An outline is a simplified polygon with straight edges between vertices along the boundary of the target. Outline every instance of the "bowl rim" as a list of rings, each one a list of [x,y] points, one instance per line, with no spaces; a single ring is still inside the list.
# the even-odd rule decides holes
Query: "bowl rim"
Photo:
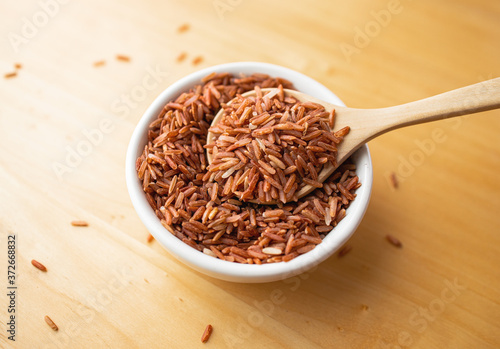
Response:
[[[291,261],[258,265],[229,262],[212,257],[194,249],[177,238],[162,225],[145,197],[140,181],[137,177],[135,163],[146,143],[146,133],[149,125],[158,115],[167,102],[176,97],[183,91],[187,91],[204,77],[213,72],[224,72],[249,74],[253,72],[259,72],[275,76],[279,76],[291,81],[297,89],[301,91],[301,86],[315,91],[314,95],[334,104],[346,106],[337,96],[326,87],[312,78],[291,69],[272,64],[259,62],[236,62],[216,65],[196,71],[176,81],[166,88],[151,104],[142,115],[133,132],[127,150],[125,168],[126,185],[133,205],[140,219],[157,241],[172,255],[177,259],[198,271],[210,276],[229,281],[244,282],[265,282],[283,279],[297,275],[315,266],[331,256],[337,250],[351,237],[360,223],[366,211],[370,198],[373,179],[373,169],[369,150],[366,143],[352,155],[356,159],[363,158],[365,175],[361,186],[358,190],[356,198],[347,210],[349,219],[345,218],[334,228],[336,233],[329,233],[319,245],[311,251],[297,257]]]

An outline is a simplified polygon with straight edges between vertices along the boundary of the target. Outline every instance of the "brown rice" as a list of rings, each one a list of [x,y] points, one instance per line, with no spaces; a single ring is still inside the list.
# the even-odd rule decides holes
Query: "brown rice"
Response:
[[[252,186],[263,199],[273,196],[280,186],[286,195],[296,186],[297,173],[311,174],[312,168],[307,163],[321,164],[318,148],[310,148],[295,157],[284,155],[280,157],[270,138],[268,121],[262,116],[258,133],[264,136],[254,143],[229,135],[222,140],[237,143],[247,150],[232,148],[233,155],[213,171],[208,171],[208,163],[205,155],[206,135],[211,122],[219,109],[238,95],[255,88],[277,87],[292,88],[292,84],[283,78],[272,78],[264,74],[237,77],[227,73],[212,73],[191,89],[165,105],[158,118],[151,123],[148,133],[148,141],[143,152],[136,162],[136,167],[146,198],[164,227],[183,242],[202,253],[227,261],[251,264],[261,264],[288,261],[315,248],[339,221],[345,217],[347,207],[355,197],[354,191],[361,185],[355,172],[355,165],[348,162],[343,164],[316,190],[304,198],[279,205],[259,205],[239,200],[235,193],[242,186]],[[285,143],[296,142],[300,146],[324,147],[319,141],[313,144],[307,143],[316,138],[321,128],[316,129],[306,134],[308,141],[302,140],[300,131],[291,129],[280,137]],[[257,152],[267,155],[265,164],[259,167],[266,176],[259,183],[256,174],[258,170],[239,168],[237,163],[244,163],[246,158],[256,157]],[[309,105],[296,110],[297,121],[303,119]],[[273,175],[266,166],[270,164],[275,171]],[[313,175],[309,175],[310,183],[316,182]],[[322,143],[329,145],[331,140],[322,139]],[[310,121],[316,117],[308,115]],[[287,167],[283,170],[282,165],[277,159]],[[331,114],[325,122],[330,122]]]

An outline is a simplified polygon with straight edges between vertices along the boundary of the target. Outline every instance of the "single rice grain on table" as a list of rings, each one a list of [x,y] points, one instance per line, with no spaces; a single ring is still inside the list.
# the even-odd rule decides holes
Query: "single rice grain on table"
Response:
[[[47,271],[47,268],[41,263],[36,260],[33,259],[31,262],[32,265],[38,269],[45,272]]]
[[[17,76],[17,72],[13,71],[15,72],[12,72],[4,74],[4,78],[8,79],[11,78],[15,77]]]
[[[44,318],[46,322],[54,331],[58,331],[58,327],[49,316],[46,315]]]
[[[308,115],[308,120],[301,122],[304,130],[286,129],[279,133],[265,129],[271,121],[262,116],[257,138],[261,141],[249,142],[246,138],[247,130],[228,135],[225,141],[239,146],[225,151],[221,158],[226,163],[210,170],[205,152],[207,132],[216,113],[235,97],[255,88],[294,88],[289,81],[260,74],[235,76],[228,73],[213,73],[202,79],[201,83],[182,93],[174,100],[168,102],[158,116],[149,126],[147,143],[136,162],[136,169],[148,202],[164,227],[177,238],[193,248],[212,257],[232,262],[252,264],[261,264],[289,261],[314,249],[322,240],[346,215],[346,210],[356,195],[355,190],[361,186],[354,163],[344,162],[323,184],[319,183],[317,189],[305,197],[276,205],[260,205],[240,200],[237,192],[246,191],[254,197],[260,195],[263,199],[268,191],[272,198],[281,192],[296,191],[301,179],[307,179],[314,183],[315,173],[323,162],[334,160],[322,153],[330,143],[326,142],[322,122],[328,123],[332,115],[321,115],[327,119],[322,121],[306,134],[311,139],[301,142],[302,134],[319,115]],[[280,141],[301,148],[298,153],[282,154],[276,148]],[[295,114],[295,124],[301,120],[309,109],[306,105],[293,111],[288,109],[288,114]],[[259,167],[255,170],[243,167],[252,159]],[[321,142],[311,143],[321,133]],[[246,106],[240,105],[244,116]],[[260,117],[252,114],[249,118]],[[257,177],[257,170],[262,176]]]
[[[190,29],[190,25],[186,23],[184,24],[183,24],[177,28],[178,33],[183,33],[189,30]]]
[[[186,52],[182,52],[177,56],[176,60],[178,63],[182,62],[186,59],[187,55]]]
[[[203,62],[203,58],[202,56],[198,56],[194,58],[192,62],[193,65],[197,65]]]
[[[205,329],[201,339],[202,343],[206,343],[209,339],[213,331],[213,329],[212,325],[209,324]]]
[[[393,236],[389,234],[386,235],[386,240],[394,246],[400,248],[403,246],[400,240]]]
[[[72,227],[73,226],[82,227],[87,227],[89,225],[88,222],[81,220],[75,220],[71,222]]]
[[[392,172],[391,171],[389,178],[391,186],[395,189],[397,189],[399,186],[399,182],[396,173]]]
[[[126,62],[130,62],[131,58],[128,56],[120,54],[118,54],[117,53],[116,58],[118,61]]]

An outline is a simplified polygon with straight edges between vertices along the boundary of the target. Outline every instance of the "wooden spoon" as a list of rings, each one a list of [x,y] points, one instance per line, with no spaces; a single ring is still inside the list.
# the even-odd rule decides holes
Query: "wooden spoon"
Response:
[[[285,95],[294,97],[298,100],[304,102],[309,101],[323,105],[326,111],[331,112],[335,108],[335,124],[333,132],[348,126],[350,127],[350,131],[338,146],[337,163],[339,166],[362,145],[372,139],[389,131],[403,127],[433,121],[500,108],[500,78],[489,80],[447,92],[417,101],[392,107],[373,109],[357,109],[334,105],[297,91],[285,89]],[[329,161],[318,175],[318,181],[323,183],[336,169]],[[306,185],[296,193],[299,198],[306,195],[316,188]],[[222,108],[211,123],[213,127],[221,120],[224,113]],[[208,131],[207,144],[213,143],[214,134]],[[255,95],[255,91],[250,91],[242,95],[243,97]],[[210,163],[212,162],[212,154],[208,153],[207,157]],[[274,91],[278,89],[262,89],[263,92]]]

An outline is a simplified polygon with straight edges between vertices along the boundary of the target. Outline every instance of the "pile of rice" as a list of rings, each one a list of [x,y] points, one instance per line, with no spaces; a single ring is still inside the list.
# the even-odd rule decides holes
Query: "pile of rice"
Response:
[[[135,165],[147,199],[163,226],[183,242],[205,254],[231,262],[258,264],[288,261],[315,248],[346,214],[346,209],[355,197],[354,191],[361,185],[355,171],[355,165],[349,162],[342,164],[322,185],[314,182],[319,170],[328,161],[335,163],[334,151],[324,146],[334,147],[347,130],[328,138],[325,132],[334,115],[325,115],[319,106],[295,102],[282,95],[282,88],[294,88],[290,82],[281,78],[272,78],[264,74],[236,77],[228,73],[214,73],[202,79],[201,83],[167,104],[149,128],[147,145]],[[282,126],[268,133],[268,129],[254,134],[260,141],[246,140],[247,135],[258,129],[269,127],[270,120],[263,117],[261,124],[252,122],[259,117],[258,103],[248,116],[252,117],[239,125],[233,125],[233,131],[219,129],[216,140],[225,143],[208,145],[209,150],[214,152],[214,162],[210,168],[205,153],[207,132],[215,115],[221,107],[226,108],[229,115],[240,108],[244,100],[236,101],[232,107],[225,104],[246,91],[269,87],[280,88],[275,98],[259,96],[268,112],[271,100],[276,109],[272,111],[283,114],[288,111],[288,116],[281,118],[272,125],[298,124],[303,117],[309,118],[301,123],[305,130]],[[306,197],[286,203],[282,202],[297,199],[294,194],[303,183],[316,185],[317,189]],[[226,157],[216,156],[223,151],[228,158],[238,158],[239,169],[234,159],[229,167],[217,166],[217,161]],[[276,205],[261,205],[244,201],[253,199],[267,201],[275,198],[281,201]],[[239,180],[255,159],[258,165],[251,176],[250,170],[243,180]],[[250,132],[233,133],[235,128],[247,128]],[[273,145],[280,143],[280,151],[288,151],[288,157],[276,149]],[[249,161],[244,160],[235,152],[237,148]],[[227,150],[238,142],[248,144]],[[290,151],[293,145],[298,151]],[[240,112],[246,113],[244,106]],[[248,191],[251,184],[255,187]],[[277,105],[274,100],[284,105]]]
[[[336,168],[337,145],[349,131],[349,126],[334,133],[330,131],[334,125],[334,111],[328,113],[322,105],[310,102],[301,103],[293,97],[286,96],[281,85],[270,93],[264,94],[257,85],[255,89],[255,96],[238,97],[225,107],[223,115],[217,124],[208,130],[214,134],[214,142],[205,146],[212,155],[212,162],[208,169],[212,179],[223,186],[223,195],[235,194],[242,201],[252,201],[258,203],[270,203],[278,200],[282,203],[299,200],[296,193],[306,185],[318,188],[322,188],[322,183],[318,181],[318,175],[325,164],[329,162]]]

